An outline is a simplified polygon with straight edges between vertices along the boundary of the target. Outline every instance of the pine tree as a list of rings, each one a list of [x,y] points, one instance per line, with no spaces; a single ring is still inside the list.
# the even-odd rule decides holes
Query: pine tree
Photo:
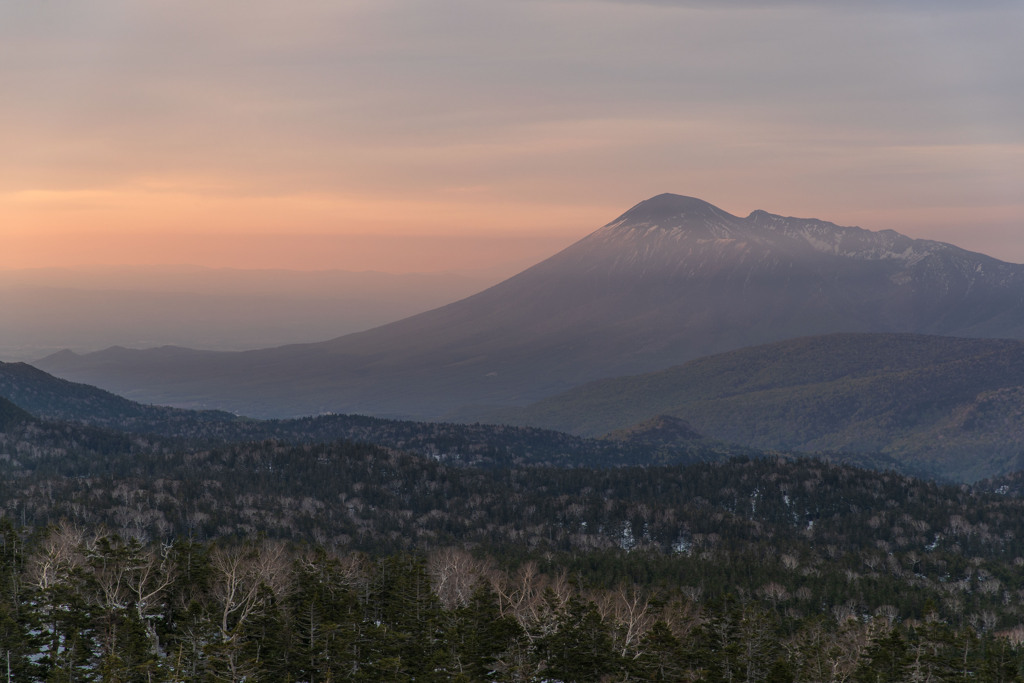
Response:
[[[481,580],[465,607],[458,610],[454,616],[455,622],[450,641],[453,650],[454,669],[461,676],[473,682],[495,678],[491,674],[506,673],[509,667],[501,658],[526,634],[515,619],[501,616],[497,596],[489,583]]]
[[[368,615],[368,627],[364,633],[368,638],[368,650],[373,658],[368,664],[367,674],[380,680],[404,680],[414,677],[418,680],[442,680],[448,662],[439,602],[431,587],[423,556],[395,555],[384,558],[378,562],[367,601]]]
[[[546,675],[556,680],[575,682],[595,681],[622,668],[614,652],[612,636],[609,627],[600,616],[594,603],[573,595],[559,614],[556,631],[542,640],[541,649],[547,663]]]
[[[687,681],[691,680],[691,672],[687,664],[687,657],[683,646],[664,621],[656,621],[643,637],[637,648],[637,655],[628,665],[629,673],[640,680],[664,682]]]
[[[0,517],[0,681],[31,680],[37,667],[28,656],[34,651],[28,627],[28,606],[23,604],[24,541],[9,519]]]
[[[293,677],[297,680],[317,681],[342,680],[352,675],[358,668],[360,622],[363,613],[352,587],[351,573],[334,558],[320,550],[308,557],[299,559],[296,564],[292,593],[288,599],[288,610],[291,616],[291,655],[289,660]]]
[[[888,628],[884,632],[872,639],[859,666],[854,673],[854,680],[860,683],[903,683],[909,679],[910,659],[906,642],[896,628]]]

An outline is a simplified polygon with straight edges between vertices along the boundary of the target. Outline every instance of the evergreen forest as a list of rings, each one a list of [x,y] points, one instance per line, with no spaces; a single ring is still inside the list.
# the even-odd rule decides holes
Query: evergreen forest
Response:
[[[169,414],[176,426],[160,431],[105,422],[45,419],[0,400],[0,675],[12,681],[649,681],[1024,681],[1024,503],[1017,475],[970,485],[935,482],[892,470],[881,456],[869,470],[828,454],[812,457],[738,449],[699,439],[683,447],[570,437],[540,430],[392,422],[342,416],[266,423],[212,415]]]

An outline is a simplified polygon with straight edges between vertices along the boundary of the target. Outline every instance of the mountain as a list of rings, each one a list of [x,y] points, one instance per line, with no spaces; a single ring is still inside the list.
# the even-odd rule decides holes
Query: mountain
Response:
[[[83,356],[64,351],[36,363],[55,375],[95,385],[139,401],[190,407],[217,407],[256,417],[345,412],[424,418],[456,417],[464,406],[523,405],[598,378],[654,371],[706,355],[794,337],[835,332],[907,332],[974,337],[1024,337],[1024,268],[942,243],[909,238],[891,231],[876,232],[809,219],[788,218],[757,211],[742,219],[695,198],[664,193],[637,205],[614,221],[543,262],[474,296],[397,322],[325,342],[234,353],[201,352],[177,347],[136,350],[115,347]]]
[[[1024,342],[901,334],[836,334],[784,341],[711,356],[655,373],[596,381],[520,409],[493,411],[479,418],[511,424],[525,424],[590,436],[606,434],[617,439],[643,433],[673,417],[690,432],[752,448],[882,454],[915,471],[961,481],[1006,474],[1024,466]],[[684,443],[691,437],[684,431],[673,442]]]
[[[237,416],[221,411],[190,411],[160,406],[144,405],[90,385],[72,382],[55,377],[29,364],[0,362],[0,397],[8,400],[33,415],[47,419],[87,424],[93,426],[145,433],[176,434],[183,423],[194,424],[201,422],[227,424],[238,420]]]

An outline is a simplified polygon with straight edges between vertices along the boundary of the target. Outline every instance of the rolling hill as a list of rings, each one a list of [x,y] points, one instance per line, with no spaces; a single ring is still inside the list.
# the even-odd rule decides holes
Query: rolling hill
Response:
[[[943,477],[966,481],[1015,471],[1024,465],[1024,342],[901,334],[835,334],[784,341],[711,356],[655,373],[596,381],[520,409],[481,412],[476,418],[497,422],[534,425],[589,436],[645,430],[650,419],[665,416],[685,421],[686,427],[705,436],[756,448],[886,454],[902,464]]]
[[[627,465],[674,464],[721,460],[736,456],[759,457],[761,453],[705,439],[695,434],[684,442],[674,439],[657,443],[634,434],[617,440],[586,438],[543,429],[483,424],[438,423],[393,420],[356,415],[324,415],[304,418],[257,420],[219,411],[200,411],[139,404],[91,386],[59,379],[24,363],[0,363],[0,433],[9,432],[7,441],[29,450],[38,445],[33,438],[43,433],[38,427],[43,424],[58,437],[45,439],[45,447],[70,453],[99,434],[120,439],[129,458],[137,451],[126,444],[159,452],[200,450],[230,444],[271,442],[303,445],[355,442],[418,455],[455,465],[491,468],[518,466],[613,467]],[[877,459],[854,458],[851,463],[877,468]],[[893,467],[898,464],[886,461],[882,467]]]

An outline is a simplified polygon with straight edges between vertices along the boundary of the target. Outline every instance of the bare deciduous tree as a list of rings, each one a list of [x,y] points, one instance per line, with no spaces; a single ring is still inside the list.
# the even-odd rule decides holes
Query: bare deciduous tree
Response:
[[[226,641],[233,639],[238,630],[252,615],[265,606],[270,597],[281,597],[289,586],[289,567],[283,543],[268,543],[257,546],[250,545],[227,548],[215,548],[211,556],[211,565],[214,575],[211,591],[218,604],[219,626],[222,639]]]
[[[616,643],[620,656],[626,656],[630,650],[634,650],[643,636],[658,619],[651,609],[647,595],[635,586],[620,585],[613,591],[603,591],[592,597],[602,618],[606,621],[618,625],[615,636]]]
[[[65,578],[74,569],[81,566],[85,559],[82,552],[85,536],[81,529],[67,522],[62,522],[46,536],[39,550],[28,557],[28,583],[38,590],[46,590]]]
[[[436,594],[444,608],[449,610],[467,605],[477,584],[485,572],[485,564],[473,557],[470,553],[458,548],[444,548],[431,553],[428,559],[427,570]]]

